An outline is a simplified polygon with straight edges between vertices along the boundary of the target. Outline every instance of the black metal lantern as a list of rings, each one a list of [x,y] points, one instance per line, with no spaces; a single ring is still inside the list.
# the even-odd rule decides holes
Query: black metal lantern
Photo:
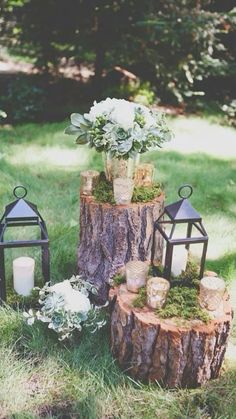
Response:
[[[178,194],[181,200],[169,205],[164,208],[164,211],[154,224],[154,236],[152,252],[152,266],[154,261],[155,247],[156,243],[155,242],[156,231],[160,231],[159,232],[166,243],[166,252],[164,262],[164,271],[163,276],[170,281],[172,268],[173,252],[174,246],[184,245],[188,251],[191,244],[203,244],[203,248],[202,252],[199,277],[202,278],[204,273],[204,269],[208,242],[208,236],[202,223],[202,219],[198,212],[193,208],[188,199],[192,194],[193,190],[192,186],[188,185],[183,185],[178,189]],[[180,224],[186,224],[186,237],[175,237],[176,226]],[[182,190],[187,188],[189,189],[189,193],[184,196]],[[193,226],[196,233],[198,233],[197,236],[192,236]],[[169,233],[166,232],[166,227],[169,227]]]
[[[45,282],[50,280],[50,265],[49,240],[47,230],[45,223],[38,210],[36,205],[24,199],[27,194],[26,188],[22,186],[18,186],[14,188],[13,194],[18,199],[6,206],[5,211],[0,222],[0,301],[6,301],[6,289],[5,272],[4,253],[4,249],[9,248],[40,246],[42,250],[42,271]],[[8,227],[19,227],[22,226],[39,226],[41,239],[35,240],[24,240],[4,241],[4,235]],[[19,195],[19,189],[23,190],[21,196],[17,195],[17,190]]]

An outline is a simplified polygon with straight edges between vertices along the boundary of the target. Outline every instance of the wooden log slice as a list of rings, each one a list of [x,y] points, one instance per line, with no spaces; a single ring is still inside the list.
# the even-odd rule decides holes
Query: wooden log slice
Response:
[[[110,290],[111,314],[111,348],[113,355],[122,369],[135,379],[147,382],[157,381],[170,388],[181,387],[195,388],[211,379],[218,377],[223,360],[229,336],[232,319],[232,310],[227,296],[225,297],[223,310],[219,316],[206,324],[199,320],[189,321],[178,319],[159,319],[153,310],[147,307],[140,309],[134,308],[132,304],[137,295],[129,292],[124,283],[120,287]]]
[[[151,249],[153,241],[153,224],[163,210],[164,204],[164,194],[161,194],[159,197],[148,203],[132,203],[128,205],[113,205],[106,203],[99,203],[92,197],[81,195],[80,208],[80,242],[78,252],[78,272],[98,287],[100,300],[105,301],[108,296],[108,288],[109,281],[119,270],[124,264],[130,260],[150,260],[151,256]],[[157,247],[155,260],[162,261],[163,242],[159,233],[157,233]]]

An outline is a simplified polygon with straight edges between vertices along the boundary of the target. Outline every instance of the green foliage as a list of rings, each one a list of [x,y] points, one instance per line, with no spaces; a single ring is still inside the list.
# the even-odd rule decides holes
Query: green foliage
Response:
[[[142,308],[146,305],[147,295],[146,289],[145,287],[141,287],[138,292],[138,296],[133,300],[133,306],[137,308]]]
[[[118,286],[126,282],[125,276],[120,274],[115,275],[112,279],[112,282],[114,286]]]
[[[48,323],[48,328],[56,332],[59,336],[59,340],[63,340],[71,338],[74,331],[81,332],[84,327],[88,329],[93,333],[99,329],[105,324],[105,320],[101,317],[100,308],[91,305],[89,298],[89,293],[96,294],[97,292],[94,286],[77,276],[70,277],[70,279],[51,285],[47,282],[39,292],[39,300],[40,308],[36,313],[31,309],[27,312],[23,313],[28,325],[33,325],[36,319],[44,323]]]
[[[46,100],[45,99],[45,94],[44,90],[40,87],[35,85],[33,81],[29,81],[24,77],[18,77],[10,83],[7,90],[6,94],[0,98],[0,106],[4,108],[6,111],[9,121],[19,123],[25,121],[31,121],[40,120],[45,109]]]
[[[156,183],[152,186],[145,186],[139,187],[135,186],[132,198],[132,203],[144,202],[148,202],[161,195],[161,191],[160,184]],[[93,194],[95,198],[98,202],[109,203],[114,205],[115,203],[113,192],[113,188],[112,183],[101,177],[94,189]]]
[[[228,104],[224,104],[221,108],[225,115],[225,119],[228,125],[235,127],[236,127],[236,99],[234,99]]]
[[[109,182],[105,179],[100,179],[96,185],[94,189],[93,194],[95,198],[98,202],[106,203],[115,204],[115,202],[113,192],[113,187],[111,182]]]
[[[1,24],[2,40],[15,54],[26,55],[35,61],[40,68],[50,70],[57,68],[61,61],[71,60],[75,63],[88,62],[94,64],[96,78],[99,82],[98,86],[101,92],[101,75],[118,65],[132,71],[142,82],[130,87],[126,81],[115,79],[114,86],[118,95],[128,98],[129,90],[134,98],[146,104],[152,103],[154,98],[150,88],[143,83],[148,82],[155,87],[155,95],[165,101],[180,104],[189,103],[193,104],[197,98],[206,96],[206,100],[221,98],[222,105],[225,98],[233,96],[231,87],[235,76],[235,37],[236,17],[232,2],[180,0],[173,2],[165,2],[153,0],[145,0],[141,2],[136,0],[120,1],[111,0],[79,1],[73,0],[67,4],[65,13],[65,0],[47,1],[47,14],[45,18],[45,4],[40,0],[23,0],[19,1],[5,0],[1,6],[2,20]],[[115,87],[120,84],[120,88]]]
[[[157,315],[162,318],[171,318],[173,317],[182,318],[186,320],[191,320],[198,319],[206,323],[210,320],[210,318],[206,310],[202,309],[199,305],[198,298],[198,289],[186,287],[178,286],[171,288],[168,294],[167,301],[165,307],[160,309],[156,310]]]
[[[136,203],[139,202],[147,202],[152,201],[152,200],[160,195],[162,191],[159,183],[156,183],[152,186],[136,186],[134,189],[133,195],[132,198],[132,202]]]
[[[28,296],[22,296],[16,293],[14,289],[12,287],[8,287],[7,290],[7,301],[8,305],[14,308],[25,309],[30,309],[28,308],[33,307],[35,308],[39,306],[38,299],[38,291],[39,290],[35,289],[32,290],[30,295]]]
[[[71,125],[64,130],[66,134],[77,135],[76,144],[88,144],[90,148],[94,148],[99,152],[109,152],[114,157],[127,159],[138,153],[144,153],[149,150],[161,147],[164,142],[168,141],[174,136],[168,127],[164,114],[155,110],[151,110],[145,106],[124,100],[125,99],[108,98],[98,103],[94,103],[89,112],[83,115],[73,113],[71,116]]]

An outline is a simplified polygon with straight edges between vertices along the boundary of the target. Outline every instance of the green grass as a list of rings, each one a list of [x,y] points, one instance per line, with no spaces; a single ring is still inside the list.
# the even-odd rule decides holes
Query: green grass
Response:
[[[33,418],[64,418],[77,417],[86,419],[167,418],[173,419],[208,418],[229,419],[236,418],[236,370],[234,364],[225,365],[221,378],[211,382],[199,389],[170,391],[160,388],[158,384],[143,385],[128,378],[117,366],[110,353],[108,327],[93,336],[84,335],[80,341],[65,345],[59,342],[42,325],[32,328],[24,324],[21,312],[3,307],[0,311],[0,418],[28,419]],[[2,212],[5,205],[13,200],[12,191],[16,185],[22,184],[28,188],[28,199],[36,204],[47,223],[50,239],[52,280],[57,281],[76,272],[79,228],[79,172],[87,168],[102,170],[102,160],[100,156],[84,147],[79,148],[73,144],[73,140],[62,133],[68,122],[40,125],[33,124],[2,129],[0,133],[0,206]],[[191,183],[195,189],[191,201],[203,217],[204,223],[210,237],[207,268],[216,271],[225,277],[229,283],[236,278],[236,155],[225,157],[202,153],[188,154],[164,150],[146,154],[143,160],[155,163],[155,181],[164,184],[167,204],[177,199],[177,189],[183,183]],[[22,249],[6,251],[8,287],[12,282],[12,258],[22,253]],[[37,281],[41,281],[39,252],[25,249],[23,253],[35,256],[37,263]],[[18,230],[15,236],[20,237],[22,233]],[[33,236],[25,230],[23,234]]]

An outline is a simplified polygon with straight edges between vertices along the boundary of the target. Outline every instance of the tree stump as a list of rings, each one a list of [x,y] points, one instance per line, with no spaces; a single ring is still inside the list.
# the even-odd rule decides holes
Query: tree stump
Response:
[[[120,287],[110,290],[111,322],[111,349],[121,368],[135,379],[147,382],[157,381],[170,388],[181,387],[193,388],[199,386],[209,380],[218,377],[223,360],[228,340],[232,318],[232,310],[227,296],[225,297],[223,311],[206,325],[200,320],[188,321],[181,319],[159,319],[153,310],[147,307],[140,309],[134,308],[132,304],[137,295],[129,292],[124,283]]]
[[[98,287],[99,301],[103,302],[108,298],[109,281],[119,270],[124,264],[130,260],[150,260],[153,240],[153,226],[155,221],[163,210],[164,204],[164,194],[161,194],[159,197],[148,203],[132,203],[128,205],[113,205],[106,203],[99,203],[95,201],[94,197],[81,195],[80,208],[80,243],[78,253],[78,272]],[[158,262],[162,260],[163,242],[159,233],[157,233],[157,246],[155,258]]]

